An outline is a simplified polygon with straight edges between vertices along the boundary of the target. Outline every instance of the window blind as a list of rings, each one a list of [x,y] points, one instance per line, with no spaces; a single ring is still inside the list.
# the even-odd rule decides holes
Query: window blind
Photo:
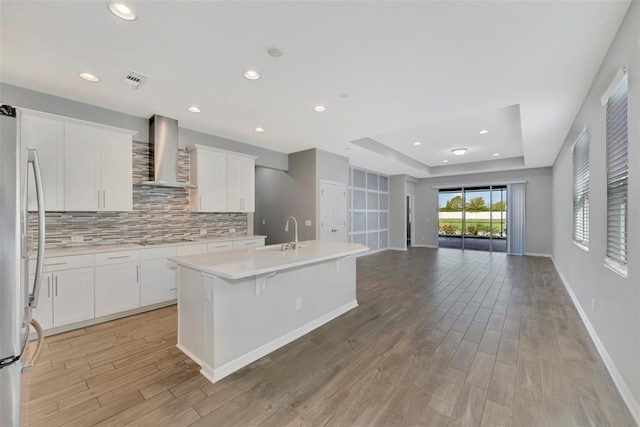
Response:
[[[575,242],[587,247],[589,243],[589,132],[585,129],[581,134],[573,147],[573,238]]]
[[[627,73],[624,72],[611,89],[606,105],[607,183],[607,257],[623,266],[627,265],[627,236],[628,182],[628,140],[627,117],[627,98],[628,86]]]

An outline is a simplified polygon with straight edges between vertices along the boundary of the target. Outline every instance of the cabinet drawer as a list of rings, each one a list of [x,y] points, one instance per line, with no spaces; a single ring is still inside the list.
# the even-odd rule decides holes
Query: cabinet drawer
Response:
[[[176,256],[177,250],[175,246],[166,247],[143,249],[140,250],[140,260],[147,260],[167,258],[169,257]]]
[[[177,271],[178,267],[177,264],[166,259],[156,259],[152,260],[143,260],[141,263],[141,277],[143,286],[158,280],[167,278],[177,280]]]
[[[126,251],[108,252],[95,254],[95,265],[104,265],[138,261],[140,257],[140,250],[132,250],[130,251]]]
[[[207,252],[211,252],[224,251],[233,249],[233,242],[229,241],[225,242],[221,242],[209,243]]]
[[[233,241],[233,247],[234,249],[245,248],[253,247],[264,246],[264,239],[249,239],[245,240]]]
[[[44,258],[43,271],[46,272],[87,267],[93,267],[94,258],[93,254],[88,254],[84,255],[79,255],[58,257]],[[29,268],[30,272],[35,273],[36,264],[36,260],[30,260]]]
[[[186,255],[204,253],[208,252],[207,251],[207,244],[205,243],[203,244],[192,244],[188,245],[178,246],[177,251],[177,256]]]

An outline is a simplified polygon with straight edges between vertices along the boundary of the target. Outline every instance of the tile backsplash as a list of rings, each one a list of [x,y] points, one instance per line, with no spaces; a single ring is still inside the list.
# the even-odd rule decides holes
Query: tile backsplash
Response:
[[[111,244],[166,242],[200,238],[201,229],[206,229],[207,237],[238,235],[247,235],[247,214],[237,213],[191,213],[189,207],[189,189],[151,187],[140,184],[145,181],[153,180],[151,173],[153,166],[152,148],[149,143],[133,141],[133,212],[46,212],[46,248],[61,248]],[[185,182],[189,181],[189,155],[185,149],[180,149],[178,181]],[[37,227],[37,216],[30,212],[29,219],[30,234],[35,234]]]

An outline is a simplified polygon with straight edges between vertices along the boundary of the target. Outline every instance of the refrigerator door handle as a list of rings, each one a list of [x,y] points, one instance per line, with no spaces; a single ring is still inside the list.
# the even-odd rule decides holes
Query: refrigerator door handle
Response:
[[[45,230],[45,212],[43,187],[40,164],[37,150],[33,149],[27,149],[27,162],[33,166],[35,181],[38,215],[38,247],[37,260],[33,292],[29,294],[29,306],[32,310],[37,307],[40,293],[42,277],[42,268],[44,260]],[[24,215],[27,216],[28,206],[27,187],[25,184],[24,211]],[[24,227],[28,226],[25,220]]]

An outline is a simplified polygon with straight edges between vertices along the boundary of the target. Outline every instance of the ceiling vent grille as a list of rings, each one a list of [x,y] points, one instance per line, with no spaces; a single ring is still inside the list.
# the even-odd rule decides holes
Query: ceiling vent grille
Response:
[[[149,80],[149,77],[140,73],[130,70],[129,72],[123,79],[124,82],[129,85],[132,90],[137,90]]]

